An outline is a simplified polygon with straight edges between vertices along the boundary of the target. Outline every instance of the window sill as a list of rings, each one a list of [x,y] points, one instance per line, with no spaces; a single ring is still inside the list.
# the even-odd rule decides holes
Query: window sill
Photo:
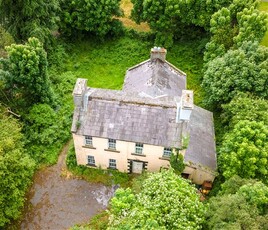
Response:
[[[170,161],[170,157],[161,156],[163,157],[159,157],[159,159],[164,160]]]
[[[115,149],[104,149],[104,151],[107,151],[120,153],[121,152]]]
[[[131,153],[131,155],[139,156],[143,157],[147,157],[146,156],[145,154]]]
[[[94,167],[98,167],[94,164],[86,164],[87,166]]]
[[[95,147],[89,145],[86,145],[82,146],[83,148],[96,149]]]

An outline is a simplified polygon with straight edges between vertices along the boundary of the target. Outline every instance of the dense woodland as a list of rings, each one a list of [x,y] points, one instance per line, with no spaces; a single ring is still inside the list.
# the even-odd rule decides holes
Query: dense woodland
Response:
[[[119,6],[127,1],[111,0],[56,0],[12,1],[0,0],[0,183],[0,229],[5,228],[16,219],[20,218],[27,190],[31,184],[34,172],[40,168],[56,163],[58,154],[65,142],[71,138],[70,129],[73,106],[71,93],[77,77],[88,78],[89,86],[116,89],[120,89],[126,69],[148,58],[150,48],[154,46],[162,46],[168,49],[167,59],[173,64],[187,73],[188,88],[194,90],[196,104],[214,112],[218,160],[218,174],[212,191],[206,201],[201,202],[194,186],[180,176],[181,165],[170,170],[152,174],[144,174],[123,188],[118,189],[110,204],[109,211],[96,217],[94,228],[107,229],[268,229],[268,46],[266,33],[268,24],[267,13],[259,8],[268,6],[256,0],[189,0],[132,0],[133,6],[130,17],[136,24],[145,23],[146,30],[140,31],[128,25],[124,19],[124,11]],[[76,166],[73,148],[70,148],[67,164],[74,173],[86,174],[88,169]],[[87,229],[91,227],[76,226],[72,229]],[[119,175],[126,180],[130,177]]]

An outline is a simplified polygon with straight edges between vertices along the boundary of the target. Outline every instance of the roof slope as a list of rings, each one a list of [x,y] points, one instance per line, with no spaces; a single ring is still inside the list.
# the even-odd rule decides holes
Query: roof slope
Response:
[[[212,170],[216,170],[217,167],[216,162],[216,153],[215,140],[213,120],[213,115],[211,112],[201,108],[195,105],[193,111],[191,115],[190,122],[188,123],[188,127],[190,134],[190,138],[188,147],[185,154],[184,159],[186,162],[190,162],[204,166],[209,168]]]
[[[153,60],[148,60],[142,63],[131,68],[127,71],[123,87],[123,91],[130,92],[142,92],[145,94],[150,95],[152,98],[164,95],[173,96],[180,96],[183,89],[186,89],[186,74],[181,71],[166,61],[164,62],[159,59],[155,59]]]
[[[136,96],[132,93],[128,93],[114,90],[96,89],[90,89],[89,93],[87,109],[83,111],[76,110],[74,116],[72,132],[76,131],[75,125],[78,118],[81,122],[80,128],[77,130],[77,134],[121,140],[170,147],[179,147],[180,143],[181,128],[181,124],[176,123],[176,101],[166,102],[160,99],[158,100]]]

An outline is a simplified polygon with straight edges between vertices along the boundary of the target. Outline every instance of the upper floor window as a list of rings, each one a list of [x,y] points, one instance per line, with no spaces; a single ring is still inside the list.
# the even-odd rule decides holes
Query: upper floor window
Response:
[[[163,155],[163,157],[170,157],[172,152],[172,149],[170,148],[164,148]]]
[[[108,139],[108,149],[116,149],[116,140],[114,139]]]
[[[95,160],[94,156],[92,156],[88,155],[88,165],[95,165]]]
[[[136,143],[135,148],[135,153],[139,154],[143,154],[143,144],[141,143]]]
[[[109,159],[109,168],[116,169],[116,160],[114,159]]]
[[[92,140],[92,136],[90,136],[86,135],[85,138],[85,145],[89,145],[92,146],[93,144]]]

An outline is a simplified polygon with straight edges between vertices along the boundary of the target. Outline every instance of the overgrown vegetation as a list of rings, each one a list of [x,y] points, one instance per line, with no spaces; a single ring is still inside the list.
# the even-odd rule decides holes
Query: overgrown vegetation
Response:
[[[156,1],[132,0],[134,6],[131,17],[137,22],[146,22],[144,32],[140,33],[133,30],[125,29],[117,19],[122,16],[118,0],[95,1],[44,1],[37,0],[26,3],[22,2],[0,1],[1,24],[0,35],[0,54],[2,58],[0,66],[0,96],[1,102],[0,131],[0,182],[1,186],[0,199],[0,228],[19,216],[24,202],[24,195],[34,171],[38,167],[55,163],[59,152],[64,142],[70,138],[70,129],[73,106],[71,93],[77,77],[87,78],[89,87],[121,89],[126,69],[149,58],[149,49],[155,45],[165,45],[168,49],[167,60],[187,73],[187,81],[188,89],[194,89],[195,105],[208,106],[216,116],[217,143],[219,152],[219,169],[221,182],[228,178],[217,196],[209,201],[206,229],[231,228],[256,228],[260,226],[267,228],[267,186],[258,181],[252,182],[249,178],[255,178],[267,183],[267,93],[268,66],[267,62],[268,50],[260,45],[267,45],[268,33],[262,38],[267,28],[267,19],[268,3],[253,0],[247,1],[228,0],[218,1]],[[112,170],[91,169],[76,165],[74,152],[72,148],[68,153],[67,164],[71,171],[89,181],[107,184],[120,184],[124,187],[130,186],[131,181],[128,175]],[[148,218],[144,219],[147,214],[142,216],[143,223],[137,222],[133,223],[144,227],[163,226],[155,219],[165,213],[165,208],[156,209],[160,202],[150,209]],[[229,179],[235,173],[250,180],[230,194],[223,191],[226,183],[242,183],[238,180]],[[144,175],[133,186],[134,193],[146,195],[143,184],[148,179],[148,175]],[[133,220],[128,216],[121,222],[109,222],[113,226],[122,224],[128,226]],[[107,227],[107,216],[102,214],[95,219],[104,221],[100,229]],[[119,200],[126,197],[117,196],[119,205],[113,214],[122,212]],[[236,221],[228,214],[235,210]],[[154,200],[147,199],[148,207],[153,204]],[[133,202],[131,192],[126,195]],[[147,211],[139,202],[140,210]],[[72,35],[72,39],[66,39],[66,35]],[[6,51],[3,46],[10,46]],[[11,44],[15,41],[22,44]],[[133,210],[127,210],[134,215]],[[64,4],[61,11],[60,4]],[[200,85],[203,80],[203,89]],[[220,214],[227,213],[226,217]]]
[[[85,166],[79,165],[77,165],[75,153],[73,144],[69,150],[67,156],[66,163],[69,170],[75,175],[81,177],[86,180],[90,182],[97,183],[101,183],[105,185],[111,186],[112,185],[119,185],[123,187],[127,187],[131,185],[131,182],[132,176],[128,175],[130,174],[120,172],[116,170],[104,170],[100,168],[90,168]]]

